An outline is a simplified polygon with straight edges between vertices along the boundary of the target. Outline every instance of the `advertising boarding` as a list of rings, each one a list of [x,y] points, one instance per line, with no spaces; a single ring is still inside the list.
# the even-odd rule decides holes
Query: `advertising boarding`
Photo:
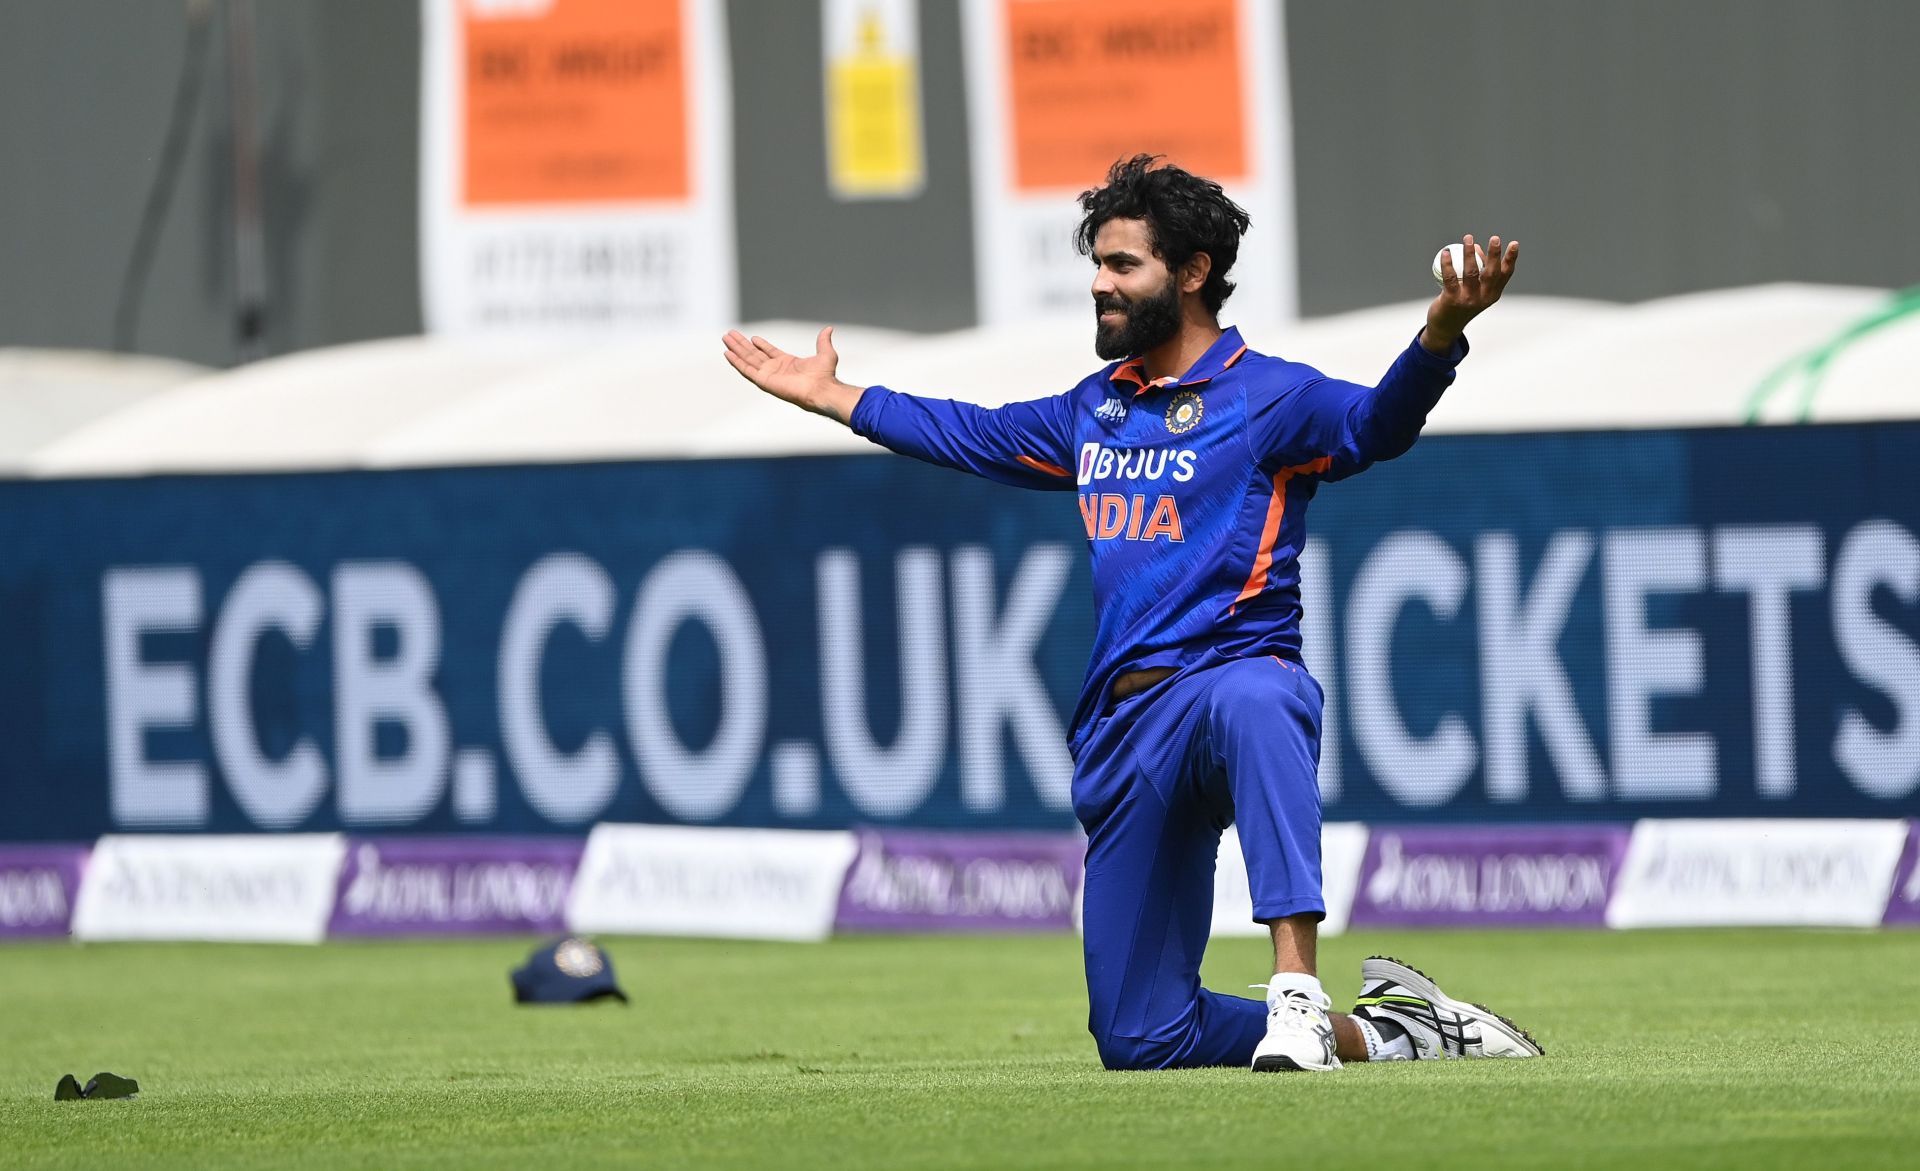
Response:
[[[1292,318],[1297,301],[1286,53],[1281,5],[1263,0],[1190,0],[1174,5],[1155,0],[979,0],[961,5],[969,119],[978,319],[983,324],[1021,323],[1051,316],[1085,317],[1091,267],[1069,243],[1080,216],[1077,195],[1100,184],[1113,161],[1144,151],[1219,181],[1253,219],[1234,272],[1240,285],[1226,311],[1235,321],[1271,321]]]
[[[69,932],[73,908],[88,855],[86,846],[29,845],[25,846],[0,846],[0,939],[41,936],[62,936]]]
[[[1071,830],[1067,731],[1093,631],[1082,512],[1071,492],[1027,493],[880,453],[864,456],[0,484],[0,841],[68,843],[139,832],[573,835],[605,821],[786,829]],[[1306,661],[1324,688],[1320,779],[1328,821],[1367,823],[1377,835],[1359,915],[1435,916],[1465,900],[1491,899],[1514,913],[1586,915],[1610,845],[1552,840],[1447,853],[1401,826],[1623,824],[1642,818],[1911,818],[1920,806],[1920,425],[1426,438],[1409,455],[1317,493],[1302,572]],[[1544,866],[1564,888],[1545,904]],[[1090,460],[1081,492],[1103,491]]]
[[[720,0],[422,0],[421,273],[425,323],[430,332],[622,336],[724,326],[734,315],[735,279],[731,183],[731,121],[724,11]]]

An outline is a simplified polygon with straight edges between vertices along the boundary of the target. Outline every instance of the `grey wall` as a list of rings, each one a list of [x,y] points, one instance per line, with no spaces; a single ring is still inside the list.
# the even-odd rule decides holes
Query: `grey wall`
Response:
[[[1524,290],[1625,300],[1778,278],[1901,287],[1920,280],[1920,72],[1909,58],[1920,37],[1920,6],[1904,0],[1610,0],[1293,0],[1287,10],[1304,311],[1315,315],[1424,294],[1430,251],[1462,231],[1500,231],[1525,242]],[[921,0],[929,184],[918,199],[838,204],[826,193],[817,5],[805,0],[731,0],[742,316],[804,316],[923,329],[962,327],[973,320],[969,181],[956,0]],[[272,352],[419,330],[417,202],[419,11],[413,0],[256,0],[270,304],[266,338]],[[184,49],[185,0],[6,0],[0,7],[0,345],[110,347],[114,307],[160,149]],[[142,303],[137,348],[221,365],[235,360],[224,5],[216,4],[200,112]]]
[[[1452,0],[1444,5],[1402,0],[1295,1],[1288,9],[1304,312],[1322,314],[1420,294],[1432,249],[1465,231],[1499,231],[1522,240],[1526,291],[1627,300],[1700,289],[1783,279],[1897,287],[1920,282],[1920,5],[1908,0],[1608,0]]]
[[[735,153],[741,308],[744,319],[786,317],[849,321],[925,331],[971,326],[975,319],[967,129],[957,4],[921,2],[922,83],[928,183],[919,198],[837,202],[827,188],[820,12],[818,3],[774,0],[733,0],[729,32],[736,70]]]
[[[389,0],[261,0],[255,8],[262,198],[267,223],[268,347],[274,352],[418,330],[416,180],[419,36],[417,5]],[[8,0],[0,10],[0,344],[111,348],[116,305],[160,156],[188,43],[184,0]],[[232,204],[227,9],[216,3],[211,18],[197,114],[140,306],[135,348],[217,365],[237,356],[232,238],[226,225]]]

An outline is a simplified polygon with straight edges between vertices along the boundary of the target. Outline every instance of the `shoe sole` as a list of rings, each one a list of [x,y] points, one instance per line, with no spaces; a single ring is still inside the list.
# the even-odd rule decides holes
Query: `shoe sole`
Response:
[[[1532,1051],[1530,1056],[1546,1056],[1544,1046],[1533,1038],[1529,1032],[1508,1018],[1480,1004],[1457,1001],[1445,995],[1424,972],[1393,957],[1376,955],[1368,957],[1369,961],[1379,961],[1393,965],[1412,978],[1391,977],[1427,1000],[1444,1005],[1486,1027],[1496,1028],[1511,1040]]]
[[[1265,1055],[1253,1059],[1251,1070],[1258,1072],[1331,1072],[1340,1067],[1337,1065],[1319,1067],[1302,1065],[1284,1055]]]

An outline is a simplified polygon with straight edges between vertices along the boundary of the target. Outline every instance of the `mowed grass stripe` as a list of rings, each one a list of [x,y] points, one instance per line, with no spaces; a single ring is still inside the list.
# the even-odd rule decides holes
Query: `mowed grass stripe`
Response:
[[[1325,941],[1321,970],[1337,1002],[1352,1000],[1360,958],[1381,951],[1420,965],[1454,994],[1485,1001],[1533,1030],[1551,1051],[1545,1061],[1352,1066],[1335,1076],[1262,1076],[1239,1070],[1112,1074],[1100,1071],[1086,1031],[1077,941],[1061,937],[855,938],[818,946],[631,939],[605,941],[634,1005],[526,1009],[511,1005],[506,975],[536,940],[334,943],[315,948],[219,945],[0,946],[0,1167],[527,1167],[530,1163],[726,1167],[1650,1167],[1912,1166],[1920,1134],[1920,934],[1723,931],[1631,933],[1366,933]],[[141,1079],[141,1099],[124,1103],[52,1103],[55,1079],[105,1069]],[[1239,939],[1215,944],[1206,972],[1210,986],[1232,992],[1264,976],[1265,945]]]

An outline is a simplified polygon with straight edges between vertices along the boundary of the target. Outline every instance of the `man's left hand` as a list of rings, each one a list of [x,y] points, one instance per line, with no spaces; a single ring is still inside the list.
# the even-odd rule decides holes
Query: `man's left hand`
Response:
[[[1486,253],[1487,262],[1483,268],[1479,261],[1480,253],[1472,233],[1463,236],[1464,273],[1455,271],[1450,251],[1442,252],[1442,290],[1429,307],[1426,324],[1420,339],[1423,346],[1435,354],[1447,354],[1470,322],[1499,299],[1516,268],[1519,249],[1517,240],[1503,245],[1500,235],[1489,237]]]

